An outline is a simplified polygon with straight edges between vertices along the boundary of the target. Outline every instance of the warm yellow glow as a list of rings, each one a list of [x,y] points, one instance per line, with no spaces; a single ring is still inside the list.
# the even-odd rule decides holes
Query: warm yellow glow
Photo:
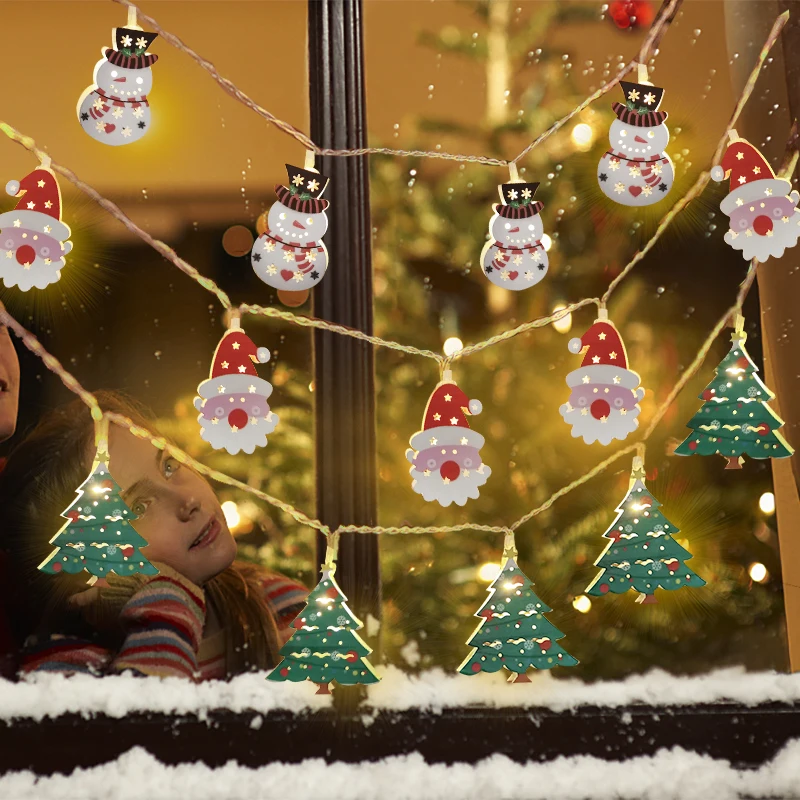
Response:
[[[765,566],[759,562],[753,562],[749,568],[749,574],[752,580],[760,583],[765,581],[768,577],[768,572]]]
[[[572,603],[573,607],[579,612],[584,614],[589,612],[592,605],[591,601],[588,597],[584,595],[579,596],[575,597]]]
[[[237,504],[233,501],[228,500],[222,503],[221,507],[228,527],[231,530],[235,529],[241,522],[241,516]]]
[[[443,348],[444,354],[449,357],[463,349],[463,342],[457,337],[450,337],[444,341]]]
[[[541,238],[541,242],[546,252],[551,249],[553,243],[551,238],[548,234],[544,233]]]
[[[501,568],[499,564],[490,562],[488,562],[481,565],[478,570],[478,577],[481,581],[490,582],[496,578]]]
[[[588,123],[578,123],[573,129],[571,133],[571,138],[576,147],[580,150],[587,150],[591,147],[594,137],[594,130]]]
[[[569,313],[552,323],[556,331],[560,333],[568,333],[572,326],[572,314]],[[564,304],[560,304],[553,309],[553,314],[565,308]]]
[[[764,492],[759,499],[759,509],[765,514],[770,515],[775,512],[775,498],[773,492]]]

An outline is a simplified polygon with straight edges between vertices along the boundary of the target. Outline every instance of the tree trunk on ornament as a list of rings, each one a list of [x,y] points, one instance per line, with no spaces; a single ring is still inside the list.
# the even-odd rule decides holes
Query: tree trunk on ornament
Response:
[[[728,456],[727,459],[727,463],[725,469],[742,469],[742,464],[743,458],[734,456]]]
[[[781,34],[782,47],[775,46],[770,54],[774,61],[759,77],[758,89],[746,106],[737,128],[741,136],[760,145],[770,138],[762,150],[776,171],[780,168],[792,121],[800,117],[800,18],[797,13],[797,4],[783,0],[763,2],[725,3],[725,18],[732,87],[736,95],[740,92],[756,60],[760,48],[778,14],[790,9],[791,15]],[[797,449],[800,441],[800,331],[787,323],[793,319],[800,303],[800,276],[794,268],[798,257],[798,246],[787,249],[781,258],[770,258],[757,272],[764,353],[766,384],[776,395],[770,406],[786,422],[782,432],[788,443]],[[800,462],[796,453],[792,458],[772,460],[789,656],[792,671],[800,671],[800,501],[798,490],[800,483]]]
[[[645,594],[643,593],[637,598],[635,602],[642,604],[657,604],[658,601],[654,594]]]
[[[530,683],[531,681],[526,673],[516,673],[512,672],[508,679],[508,682],[513,683]]]
[[[318,695],[330,695],[331,693],[330,689],[330,685],[325,683],[320,683],[322,684],[317,684],[318,688],[315,694]]]

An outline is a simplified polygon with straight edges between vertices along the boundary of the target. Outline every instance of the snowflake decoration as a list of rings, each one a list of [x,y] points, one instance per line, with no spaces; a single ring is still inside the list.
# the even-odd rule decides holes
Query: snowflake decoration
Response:
[[[525,650],[529,651],[533,649],[535,647],[536,643],[535,641],[531,639],[532,640],[527,640],[525,641],[523,646]]]
[[[726,383],[721,383],[718,388],[719,392],[724,394],[728,388]]]
[[[306,647],[302,649],[301,653],[305,656],[309,656],[311,653],[311,652],[310,648]]]
[[[709,423],[709,428],[712,430],[719,430],[721,426],[721,423],[717,420],[712,420],[710,424]]]
[[[531,603],[528,603],[526,606],[526,610],[528,611],[532,611],[535,610],[535,604]]]
[[[654,562],[651,566],[651,570],[654,572],[658,572],[662,570],[663,569],[663,565],[661,561],[654,561]]]
[[[757,396],[759,394],[759,390],[755,387],[749,387],[747,391],[747,395],[752,398]]]
[[[664,531],[664,527],[662,524],[658,524],[653,527],[654,532],[662,532]]]
[[[115,555],[117,551],[117,546],[112,544],[107,547],[107,554],[110,555]]]
[[[624,531],[628,533],[634,532],[633,531],[633,526],[630,524],[628,524],[624,526]]]
[[[498,603],[500,604],[497,604],[496,608],[498,612],[503,612],[505,609],[505,605],[502,603]]]
[[[341,615],[337,617],[337,625],[342,626],[346,625],[347,621],[347,618],[343,615]]]
[[[85,548],[85,547],[84,543],[80,542],[73,546],[73,550],[74,549],[78,552],[84,552]]]
[[[625,571],[629,570],[631,566],[629,561],[624,561],[620,562],[618,566],[621,570]]]
[[[636,89],[632,89],[628,94],[628,99],[633,102],[634,102],[639,99],[640,95],[640,94]]]

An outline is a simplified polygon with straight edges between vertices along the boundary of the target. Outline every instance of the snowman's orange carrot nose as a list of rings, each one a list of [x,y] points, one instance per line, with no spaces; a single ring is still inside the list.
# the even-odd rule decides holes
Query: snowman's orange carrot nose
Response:
[[[520,231],[519,227],[509,228],[509,233],[515,233]]]
[[[641,143],[646,143],[646,140],[638,135],[634,137],[634,141]]]
[[[295,220],[294,222],[293,220],[293,226],[302,229],[300,230],[305,230],[305,227],[299,222]]]

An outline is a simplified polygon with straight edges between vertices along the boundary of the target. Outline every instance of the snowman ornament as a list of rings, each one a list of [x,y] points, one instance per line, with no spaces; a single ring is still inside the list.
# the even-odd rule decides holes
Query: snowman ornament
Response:
[[[548,270],[548,258],[542,242],[543,226],[540,214],[544,204],[533,199],[539,183],[512,182],[498,186],[502,203],[493,205],[495,213],[489,224],[490,239],[485,245],[481,254],[481,263],[484,274],[493,284],[515,291],[523,290],[535,285],[543,279]]]
[[[77,110],[79,121],[84,131],[99,142],[114,146],[129,144],[142,138],[150,128],[151,118],[147,96],[152,87],[152,74],[151,67],[159,57],[146,51],[158,35],[138,29],[121,27],[113,30],[116,49],[103,49],[103,58],[95,65],[94,76],[95,84],[84,91],[78,102]]]
[[[313,170],[313,152],[304,169],[286,163],[288,186],[276,185],[275,190],[278,201],[272,205],[268,213],[266,230],[256,239],[251,252],[251,261],[253,269],[260,279],[270,286],[279,290],[279,297],[284,293],[292,295],[299,293],[305,295],[322,280],[328,268],[328,253],[322,238],[327,231],[328,223],[325,211],[330,203],[321,197],[330,179]]]
[[[0,214],[0,277],[7,288],[16,286],[24,292],[34,287],[42,289],[59,280],[66,256],[72,249],[70,228],[61,220],[61,194],[55,175],[49,167],[49,158],[21,180],[10,180],[6,186],[6,193],[18,199],[14,209]]]
[[[639,207],[651,205],[661,200],[671,190],[674,180],[674,170],[672,162],[665,150],[669,141],[669,131],[665,123],[668,113],[658,110],[665,90],[643,82],[637,83],[620,81],[626,103],[613,102],[612,109],[618,118],[612,123],[609,134],[610,147],[601,158],[598,167],[598,180],[600,188],[607,197],[622,205]]]

